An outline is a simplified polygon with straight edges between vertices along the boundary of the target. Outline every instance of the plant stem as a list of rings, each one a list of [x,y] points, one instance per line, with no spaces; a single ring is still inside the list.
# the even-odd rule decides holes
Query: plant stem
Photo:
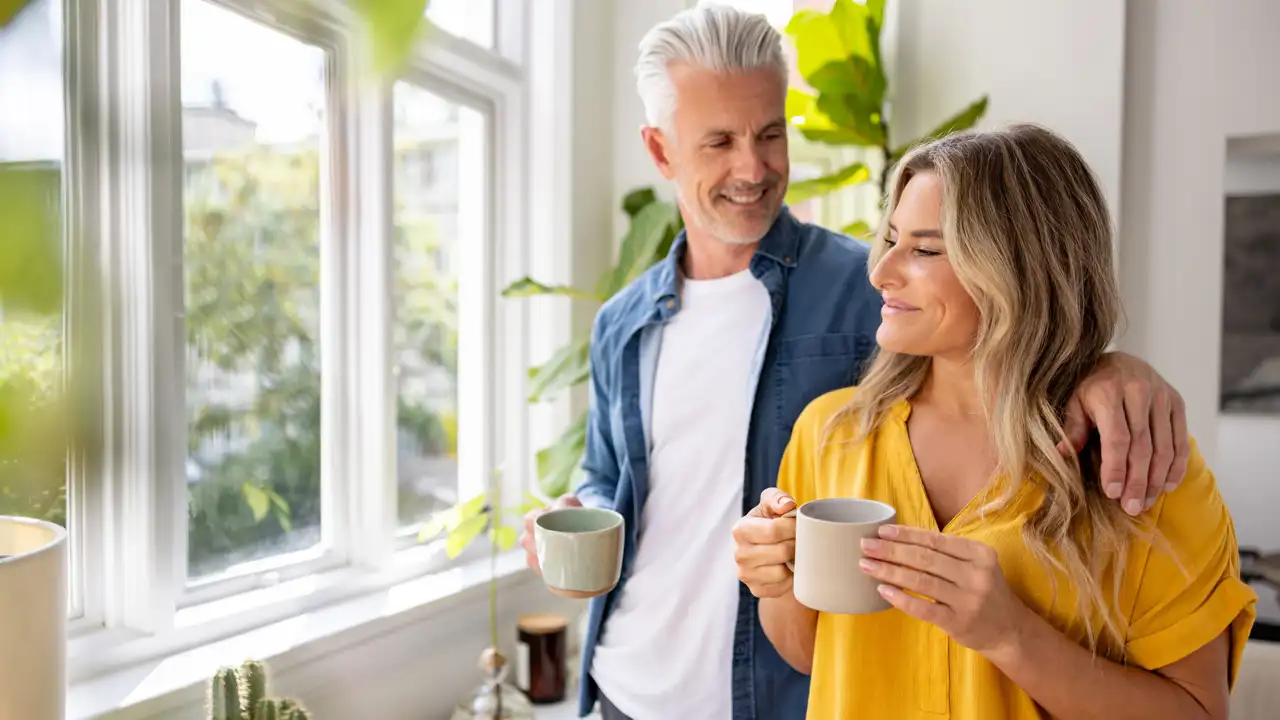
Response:
[[[890,172],[892,166],[893,152],[891,148],[889,137],[889,129],[884,118],[884,108],[882,103],[879,123],[882,131],[883,143],[881,147],[883,155],[883,165],[880,180],[880,192],[881,202],[884,203],[887,195]]]
[[[494,541],[491,536],[491,574],[489,586],[490,622],[490,633],[491,647],[496,651],[498,647],[497,612],[496,571],[496,566],[498,551],[498,543]],[[491,526],[493,523],[492,514],[491,516]]]

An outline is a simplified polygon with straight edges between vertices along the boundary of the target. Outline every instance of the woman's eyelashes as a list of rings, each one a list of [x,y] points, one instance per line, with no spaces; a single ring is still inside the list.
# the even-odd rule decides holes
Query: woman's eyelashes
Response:
[[[911,249],[916,255],[924,257],[932,257],[942,255],[941,251],[935,250],[920,246],[917,246]],[[886,238],[885,242],[888,248],[892,249],[897,246],[897,240],[893,238]]]

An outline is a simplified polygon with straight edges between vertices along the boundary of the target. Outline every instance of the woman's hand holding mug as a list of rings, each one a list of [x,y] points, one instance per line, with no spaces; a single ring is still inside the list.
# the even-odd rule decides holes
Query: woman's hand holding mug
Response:
[[[796,526],[794,515],[796,504],[793,498],[776,488],[768,488],[761,495],[759,504],[735,524],[733,532],[738,577],[757,598],[776,598],[787,594],[792,589],[793,575],[787,564],[794,559]]]

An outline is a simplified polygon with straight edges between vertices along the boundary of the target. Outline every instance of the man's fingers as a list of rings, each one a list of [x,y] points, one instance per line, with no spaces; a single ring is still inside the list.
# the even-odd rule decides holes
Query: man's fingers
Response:
[[[1125,487],[1126,465],[1130,442],[1129,426],[1125,413],[1123,398],[1104,392],[1095,392],[1081,399],[1082,408],[1098,429],[1102,458],[1100,477],[1105,494],[1112,499],[1119,499]]]
[[[1136,381],[1125,383],[1124,406],[1129,429],[1129,449],[1127,461],[1127,473],[1122,500],[1122,508],[1132,516],[1138,515],[1145,507],[1147,486],[1152,456],[1151,399],[1148,384]]]
[[[1159,392],[1153,400],[1149,420],[1152,431],[1152,453],[1144,502],[1144,510],[1152,507],[1170,479],[1170,471],[1175,455],[1172,425],[1172,410],[1166,392]]]
[[[1066,437],[1065,443],[1060,443],[1058,447],[1059,452],[1066,456],[1072,456],[1080,452],[1087,445],[1089,432],[1089,424],[1083,407],[1078,396],[1073,394],[1068,403],[1064,420],[1064,433]]]
[[[1170,399],[1174,454],[1169,473],[1169,479],[1165,487],[1166,492],[1171,492],[1179,486],[1187,474],[1190,454],[1190,443],[1187,425],[1185,403],[1182,397],[1175,391],[1171,390],[1172,395]]]

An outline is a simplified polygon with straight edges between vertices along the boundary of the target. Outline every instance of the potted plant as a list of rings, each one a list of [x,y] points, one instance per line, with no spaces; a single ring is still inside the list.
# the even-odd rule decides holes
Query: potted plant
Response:
[[[527,492],[519,503],[503,506],[498,472],[490,489],[433,515],[418,534],[419,542],[445,535],[447,556],[455,559],[482,535],[488,538],[490,546],[489,618],[489,645],[481,653],[480,666],[484,673],[484,683],[476,694],[460,703],[454,719],[533,717],[526,696],[504,682],[509,663],[500,651],[497,612],[496,560],[500,552],[514,548],[519,534],[515,526],[504,523],[507,517],[522,518],[529,510],[545,506],[545,500]],[[548,285],[526,276],[510,284],[501,293],[507,298],[553,295],[599,303],[607,299],[666,254],[682,224],[676,205],[658,199],[652,188],[643,188],[628,194],[621,205],[632,223],[621,244],[618,263],[603,275],[592,292],[566,286]],[[537,452],[537,471],[543,496],[554,498],[570,490],[585,444],[585,411],[555,442]],[[558,350],[549,361],[530,370],[530,402],[540,402],[588,379],[589,336],[584,335]]]
[[[260,662],[250,660],[237,667],[221,667],[208,683],[207,711],[209,720],[311,720],[311,715],[301,703],[291,698],[274,698],[269,696],[269,680],[266,665]]]
[[[889,86],[881,53],[885,0],[866,0],[865,4],[847,0],[835,0],[829,12],[802,10],[794,14],[784,31],[794,42],[797,53],[797,69],[813,93],[795,88],[788,89],[785,114],[790,125],[808,141],[831,146],[862,147],[881,154],[877,191],[884,198],[892,166],[916,144],[973,127],[987,111],[988,97],[982,96],[922,136],[906,142],[893,142],[889,126]],[[818,178],[791,183],[786,200],[792,204],[872,181],[872,171],[860,160]],[[853,236],[868,236],[877,222],[861,220],[845,225],[840,231]]]

